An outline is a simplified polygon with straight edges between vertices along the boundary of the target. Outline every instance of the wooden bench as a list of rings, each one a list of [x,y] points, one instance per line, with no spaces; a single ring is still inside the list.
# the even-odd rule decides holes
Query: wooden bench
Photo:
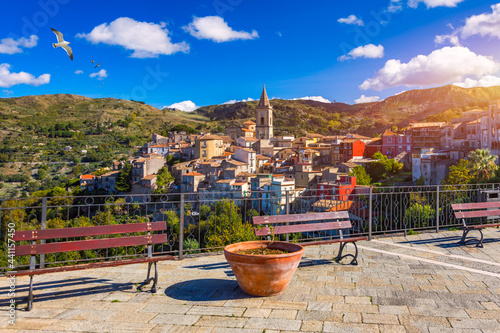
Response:
[[[349,218],[349,213],[346,211],[331,212],[267,216],[253,216],[253,225],[267,225],[266,227],[254,229],[257,236],[266,236],[293,233],[322,232],[331,231],[329,235],[320,236],[314,238],[322,238],[322,240],[299,243],[303,246],[315,245],[333,243],[340,243],[339,253],[335,259],[337,262],[348,256],[353,258],[350,264],[357,265],[358,248],[355,241],[367,240],[367,237],[344,236],[345,232],[352,228],[352,225]],[[355,254],[348,254],[342,255],[345,247],[348,243],[352,243],[355,248]],[[338,231],[338,238],[334,238],[333,231]]]
[[[485,202],[481,203],[476,203],[454,204],[451,205],[457,220],[462,220],[463,226],[462,225],[463,234],[459,244],[465,245],[468,242],[477,240],[477,238],[473,238],[466,241],[466,238],[469,232],[473,230],[478,230],[480,233],[480,238],[476,247],[482,248],[483,238],[482,229],[488,227],[496,227],[500,226],[499,220],[500,212],[500,202]],[[471,224],[467,223],[471,219],[473,219]],[[477,223],[478,219],[480,223]],[[488,222],[489,220],[493,222]]]
[[[13,236],[13,241],[31,241],[31,245],[16,245],[14,256],[30,256],[30,269],[9,273],[8,276],[30,276],[30,284],[27,311],[31,310],[33,303],[33,276],[43,274],[124,265],[140,263],[148,263],[147,279],[139,287],[139,289],[153,281],[151,292],[155,293],[158,280],[157,261],[175,259],[171,255],[152,256],[152,244],[167,243],[167,234],[151,234],[155,231],[166,230],[166,221],[158,222],[135,223],[99,226],[17,231]],[[139,246],[147,244],[147,256],[133,258],[64,266],[44,268],[36,268],[36,256],[41,254],[58,253],[132,246]],[[147,233],[148,234],[135,236],[126,235],[114,238],[104,238],[92,239],[92,236],[138,233]],[[66,240],[61,242],[36,243],[41,240]],[[152,264],[154,264],[154,277],[149,278]],[[81,237],[90,238],[85,240],[67,240]]]

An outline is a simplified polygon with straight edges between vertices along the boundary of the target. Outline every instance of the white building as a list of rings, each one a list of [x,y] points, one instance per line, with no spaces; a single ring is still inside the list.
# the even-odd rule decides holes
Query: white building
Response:
[[[236,149],[234,153],[234,159],[248,164],[248,172],[251,173],[256,173],[256,165],[257,167],[256,158],[256,152],[253,150],[249,148],[239,148],[241,149]]]

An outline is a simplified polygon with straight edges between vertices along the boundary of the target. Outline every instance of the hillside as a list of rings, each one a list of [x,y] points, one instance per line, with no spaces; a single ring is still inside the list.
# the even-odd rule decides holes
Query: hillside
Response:
[[[407,91],[378,102],[351,105],[342,103],[327,103],[305,100],[275,100],[271,102],[275,111],[275,129],[279,132],[288,132],[299,134],[306,130],[325,134],[329,132],[336,133],[357,131],[361,134],[370,135],[380,133],[386,128],[395,125],[399,127],[405,127],[410,119],[421,121],[431,116],[435,119],[439,119],[440,115],[448,110],[453,110],[453,114],[457,116],[464,110],[472,108],[487,108],[489,101],[500,98],[500,86],[472,88],[463,88],[452,85],[442,87]],[[199,108],[196,112],[202,115],[224,123],[228,123],[233,120],[253,119],[257,101],[251,102],[241,102],[230,105],[216,105]],[[340,126],[334,122],[341,122]]]

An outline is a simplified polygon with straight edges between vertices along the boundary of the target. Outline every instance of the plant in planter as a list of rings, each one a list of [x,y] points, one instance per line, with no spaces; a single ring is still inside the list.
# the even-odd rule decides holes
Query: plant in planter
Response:
[[[274,241],[274,232],[271,241],[254,241],[242,242],[229,245],[224,248],[224,254],[234,273],[239,285],[245,293],[254,296],[270,296],[279,294],[287,287],[303,255],[304,250],[302,246],[297,244],[279,241]]]

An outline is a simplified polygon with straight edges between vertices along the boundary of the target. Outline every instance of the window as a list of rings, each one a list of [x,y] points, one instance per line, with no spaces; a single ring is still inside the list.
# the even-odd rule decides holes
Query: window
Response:
[[[398,143],[402,143],[403,139],[402,141],[403,138],[401,136],[399,137],[398,138]]]
[[[261,117],[261,125],[264,125],[264,117]]]
[[[206,150],[202,150],[202,157],[206,157],[207,155],[207,151]]]
[[[407,146],[407,150],[409,153],[411,149],[410,146]]]
[[[392,143],[392,137],[387,137],[387,141],[388,143]]]
[[[203,141],[202,143],[202,147],[205,148],[207,147],[207,141]]]
[[[402,152],[403,148],[402,150],[402,146],[399,146],[398,148],[399,152]]]

